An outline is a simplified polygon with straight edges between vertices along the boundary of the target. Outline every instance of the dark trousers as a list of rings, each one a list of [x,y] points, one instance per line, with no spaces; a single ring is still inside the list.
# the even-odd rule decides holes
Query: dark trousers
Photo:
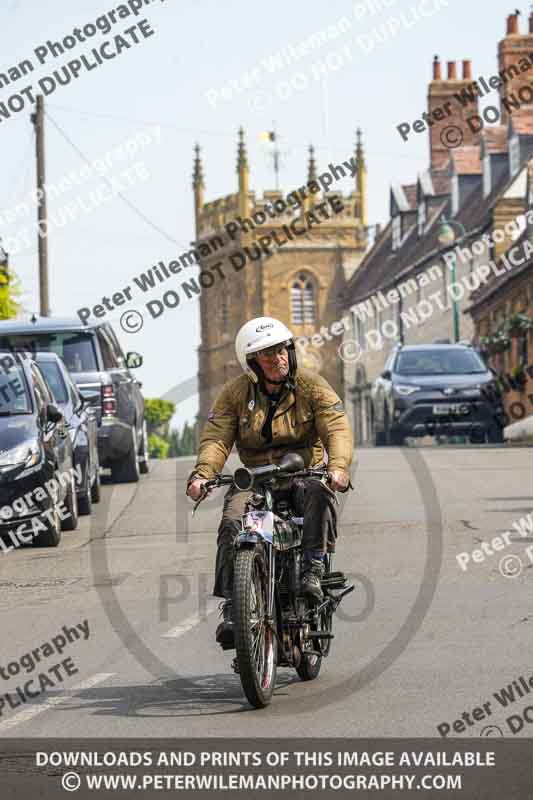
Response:
[[[299,478],[291,481],[290,488],[286,490],[280,490],[275,493],[276,497],[289,496],[296,516],[304,516],[302,547],[304,551],[311,550],[322,553],[334,552],[337,533],[336,523],[337,519],[334,493],[320,481],[314,478]],[[218,530],[215,575],[214,596],[228,598],[232,597],[233,581],[233,543],[236,535],[241,529],[241,519],[245,511],[245,505],[252,492],[240,492],[231,487],[225,495],[222,518]]]

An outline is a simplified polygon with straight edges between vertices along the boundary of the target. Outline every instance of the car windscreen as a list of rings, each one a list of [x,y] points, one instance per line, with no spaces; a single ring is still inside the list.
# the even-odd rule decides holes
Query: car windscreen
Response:
[[[31,413],[32,404],[27,385],[23,372],[20,366],[14,363],[11,358],[8,356],[1,359],[2,367],[0,371],[0,415]]]
[[[57,363],[37,359],[37,363],[43,374],[50,389],[55,402],[59,404],[66,404],[68,401],[67,389],[59,366]]]
[[[479,374],[487,372],[486,366],[475,351],[449,348],[440,348],[435,350],[403,351],[398,354],[394,372],[403,375],[422,376],[426,375],[467,374]]]
[[[2,337],[3,342],[8,344],[11,348],[22,351],[31,356],[40,350],[56,353],[63,361],[70,372],[93,372],[98,370],[93,335],[90,333],[61,331],[63,332],[56,332],[29,334],[12,334]]]

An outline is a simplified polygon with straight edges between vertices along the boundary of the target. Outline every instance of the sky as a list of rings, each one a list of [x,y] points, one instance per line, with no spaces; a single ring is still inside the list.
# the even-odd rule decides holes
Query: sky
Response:
[[[195,239],[192,185],[193,146],[200,143],[207,201],[236,192],[237,129],[244,127],[250,170],[250,188],[258,194],[275,187],[271,150],[259,134],[276,126],[281,154],[280,187],[286,192],[305,183],[309,143],[315,146],[318,172],[353,155],[356,127],[362,129],[368,173],[368,223],[387,223],[390,183],[410,183],[428,166],[428,133],[414,134],[404,143],[396,126],[419,118],[425,109],[434,54],[442,61],[472,59],[474,77],[497,72],[497,43],[505,35],[507,14],[521,8],[520,28],[526,30],[528,7],[472,0],[331,0],[327,3],[290,3],[273,0],[264,6],[236,0],[154,0],[126,18],[121,2],[96,0],[0,0],[1,74],[29,58],[35,71],[0,89],[0,105],[29,85],[37,94],[40,79],[49,90],[54,71],[85,54],[94,68],[81,68],[77,79],[56,87],[45,100],[46,120],[45,138],[49,217],[54,220],[49,233],[50,304],[53,315],[74,316],[80,308],[91,308],[135,282],[134,278],[160,261],[173,261]],[[183,300],[154,320],[144,306],[173,286],[170,280],[144,296],[139,290],[104,315],[113,325],[125,351],[139,351],[145,359],[138,373],[146,397],[160,397],[196,375],[200,339],[199,300]],[[32,107],[27,99],[24,109],[7,119],[0,118],[0,236],[13,244],[10,264],[21,280],[23,308],[28,315],[39,310],[36,211],[30,193],[36,191]],[[115,10],[113,29],[79,42],[63,39]],[[186,388],[173,422],[193,421],[198,399]],[[131,45],[98,66],[90,51],[109,39],[106,54],[115,53],[117,33]],[[132,308],[143,315],[143,327],[134,333],[120,327],[121,316]],[[66,47],[52,56],[47,41]],[[337,186],[351,192],[353,184],[346,179]],[[313,33],[316,47],[304,49]],[[130,9],[141,5],[141,0],[130,0]],[[82,168],[95,163],[92,173]]]

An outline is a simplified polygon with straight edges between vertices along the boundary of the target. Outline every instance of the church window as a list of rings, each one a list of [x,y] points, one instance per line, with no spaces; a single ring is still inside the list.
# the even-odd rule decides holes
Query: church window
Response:
[[[293,324],[303,324],[314,323],[316,319],[316,303],[314,283],[310,277],[304,273],[300,273],[292,283],[291,292],[291,320]]]

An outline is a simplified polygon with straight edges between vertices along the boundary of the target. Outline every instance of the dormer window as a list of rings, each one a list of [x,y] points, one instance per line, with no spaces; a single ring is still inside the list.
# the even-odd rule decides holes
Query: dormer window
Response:
[[[520,154],[519,139],[516,133],[509,141],[509,167],[510,175],[513,176],[518,172],[520,164]]]
[[[417,220],[418,226],[418,235],[421,236],[423,235],[426,226],[427,218],[426,205],[426,201],[422,200],[418,206],[418,216]]]
[[[491,162],[490,155],[487,154],[483,160],[483,194],[485,198],[490,194],[491,188]]]
[[[392,247],[393,251],[397,250],[400,246],[401,243],[402,233],[401,215],[399,214],[392,218]]]

